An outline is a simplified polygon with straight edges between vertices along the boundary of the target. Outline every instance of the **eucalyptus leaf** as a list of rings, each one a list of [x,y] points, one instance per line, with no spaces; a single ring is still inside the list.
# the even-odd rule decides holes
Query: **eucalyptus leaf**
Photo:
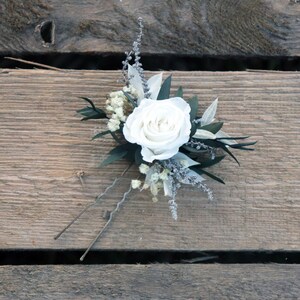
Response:
[[[116,161],[121,159],[126,156],[126,155],[128,151],[126,150],[121,150],[123,151],[119,151],[115,153],[110,154],[100,165],[101,167],[106,166]]]
[[[181,85],[176,92],[175,95],[175,97],[179,97],[183,98],[183,89]]]
[[[205,130],[215,134],[222,128],[223,124],[223,122],[215,122],[217,123],[213,123],[199,127],[199,129]]]
[[[171,75],[166,78],[161,87],[159,93],[157,97],[157,100],[162,100],[170,98],[170,93],[171,85],[172,75]]]
[[[105,131],[98,133],[92,137],[92,141],[93,140],[103,137],[103,136],[108,134],[111,132],[108,130],[106,131]]]
[[[190,118],[191,122],[194,121],[194,120],[196,117],[198,109],[198,100],[197,96],[193,96],[192,98],[188,100],[188,104],[190,105],[191,109],[190,114]]]
[[[128,151],[128,147],[129,143],[125,143],[127,144],[122,144],[117,146],[111,150],[110,150],[109,154],[114,154],[123,152],[124,150]]]
[[[116,132],[110,131],[110,133],[114,139],[117,143],[122,144],[122,142],[116,134]]]

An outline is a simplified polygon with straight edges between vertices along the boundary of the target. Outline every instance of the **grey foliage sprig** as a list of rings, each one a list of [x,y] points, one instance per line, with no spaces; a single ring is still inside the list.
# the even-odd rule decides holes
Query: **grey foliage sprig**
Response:
[[[138,21],[139,31],[136,39],[133,43],[132,46],[132,50],[128,52],[125,52],[126,57],[124,61],[122,61],[122,65],[123,65],[122,69],[123,77],[124,81],[127,86],[129,85],[129,80],[128,75],[126,71],[129,63],[133,58],[134,55],[134,64],[132,65],[137,71],[141,79],[144,91],[144,96],[147,98],[149,95],[149,88],[144,74],[144,70],[141,61],[140,63],[141,57],[141,45],[144,25],[143,24],[143,19],[139,16]]]

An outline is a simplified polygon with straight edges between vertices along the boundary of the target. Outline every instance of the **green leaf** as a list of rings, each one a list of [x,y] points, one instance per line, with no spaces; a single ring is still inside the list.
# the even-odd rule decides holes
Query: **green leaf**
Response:
[[[202,167],[200,168],[205,168],[210,167],[222,161],[225,157],[225,155],[221,155],[223,156],[215,157],[214,159],[210,159],[203,162],[201,162],[200,166]]]
[[[95,111],[93,109],[89,107],[85,107],[85,108],[78,110],[76,112],[83,115],[88,115],[92,112],[90,111]]]
[[[230,151],[227,147],[227,145],[220,141],[214,140],[201,140],[205,145],[210,146],[216,148],[221,148],[233,158],[238,164],[239,166],[240,164],[236,158]]]
[[[130,145],[134,145],[133,144],[127,143],[126,144],[122,144],[117,146],[110,151],[108,157],[99,165],[102,167],[112,163],[123,158],[127,155],[129,151]]]
[[[211,147],[217,148],[221,148],[224,144],[221,142],[216,140],[206,139],[197,139],[197,140],[202,142],[204,144]]]
[[[117,131],[115,132],[110,131],[110,133],[114,139],[117,143],[122,144],[122,142],[116,134]]]
[[[136,152],[138,148],[142,148],[139,145],[130,143],[127,143],[126,146],[126,148],[128,152],[126,156],[124,157],[128,160],[134,163],[136,159]]]
[[[144,162],[143,158],[141,154],[141,148],[139,145],[135,152],[135,161],[136,165],[139,165],[143,163]]]
[[[215,122],[217,123],[212,123],[207,125],[201,126],[199,129],[207,130],[208,131],[215,134],[222,128],[223,124],[223,122]]]
[[[225,140],[223,139],[228,140],[233,140],[246,139],[250,137],[251,136],[243,136],[241,137],[220,137],[215,139],[218,140]]]
[[[193,136],[196,132],[198,125],[193,122],[191,122],[191,129],[190,138],[193,137]]]
[[[92,119],[102,119],[107,118],[106,114],[102,111],[103,112],[93,112],[95,111],[91,112],[88,116],[87,114],[83,119],[82,117],[81,121],[84,121]]]
[[[91,106],[92,107],[88,107],[88,106],[80,110],[77,110],[77,113],[83,114],[84,118],[80,119],[83,121],[91,119],[100,119],[107,118],[107,116],[105,112],[103,110],[96,107],[95,106],[93,102],[89,98],[83,97],[79,97],[82,99],[88,102]]]
[[[188,100],[188,104],[189,104],[191,108],[190,115],[190,119],[192,123],[193,121],[196,117],[198,109],[198,100],[197,96],[193,96],[192,98]]]
[[[179,97],[183,98],[183,89],[181,85],[176,92],[175,95],[175,97]]]
[[[204,149],[198,150],[195,148],[185,145],[184,145],[180,148],[182,148],[188,151],[188,152],[202,154],[205,152],[207,151],[205,150],[206,151],[202,150]]]
[[[124,150],[128,151],[128,147],[129,143],[125,143],[127,144],[122,144],[117,146],[111,150],[110,150],[109,154],[115,154],[123,152]]]
[[[158,95],[157,100],[162,100],[170,98],[170,93],[171,85],[172,75],[171,75],[166,78],[161,87]]]
[[[236,148],[238,149],[243,148],[247,146],[255,145],[257,142],[256,140],[255,142],[251,142],[241,143],[229,145],[231,148]]]
[[[92,140],[94,140],[104,136],[105,135],[109,134],[111,132],[108,130],[106,131],[105,131],[98,133],[92,137]]]
[[[227,147],[223,144],[224,145],[220,147],[227,153],[236,161],[239,166],[240,164],[239,162],[236,158]]]
[[[127,92],[123,91],[124,95],[127,97],[128,101],[132,104],[133,108],[137,107],[137,105],[135,101]]]
[[[88,102],[92,107],[92,109],[96,111],[96,108],[93,102],[93,101],[86,97],[78,97]]]
[[[236,149],[240,150],[253,151],[255,151],[255,149],[253,148],[241,147]]]
[[[190,167],[190,169],[194,171],[200,175],[206,175],[211,178],[223,184],[225,184],[225,182],[220,178],[216,176],[209,172],[205,171],[197,166],[193,166],[195,167]]]
[[[119,151],[115,153],[111,153],[100,165],[101,167],[106,166],[116,161],[121,159],[126,156],[126,155],[128,151],[126,150],[121,150],[123,151]]]

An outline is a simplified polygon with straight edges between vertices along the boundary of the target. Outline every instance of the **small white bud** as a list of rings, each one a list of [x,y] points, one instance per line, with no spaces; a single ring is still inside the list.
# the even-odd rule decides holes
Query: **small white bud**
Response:
[[[142,188],[142,190],[145,190],[149,188],[149,185],[145,183],[144,184]]]
[[[113,107],[111,105],[107,105],[106,108],[106,110],[110,112],[114,111]]]
[[[121,91],[117,91],[116,92],[112,92],[108,95],[112,98],[117,97],[119,97],[123,95],[123,92]]]
[[[159,175],[158,173],[153,173],[151,176],[151,180],[150,178],[151,182],[157,182],[158,181],[160,176]]]
[[[131,187],[134,189],[136,189],[140,187],[142,183],[140,180],[132,180],[131,183]]]
[[[163,180],[167,180],[168,178],[169,170],[165,168],[159,175],[160,179]]]
[[[119,107],[115,109],[115,113],[120,120],[124,115],[123,110],[123,108],[122,107]]]
[[[115,97],[111,99],[111,106],[116,109],[118,107],[123,107],[124,103],[124,99],[121,97]]]
[[[118,120],[116,120],[112,118],[110,119],[109,120],[107,124],[108,129],[113,132],[119,129],[120,127],[120,121]]]
[[[144,174],[148,174],[147,173],[149,169],[149,166],[145,164],[141,164],[139,167],[139,169],[140,173]]]
[[[151,193],[153,196],[157,196],[158,192],[158,188],[156,184],[151,184],[150,189]]]

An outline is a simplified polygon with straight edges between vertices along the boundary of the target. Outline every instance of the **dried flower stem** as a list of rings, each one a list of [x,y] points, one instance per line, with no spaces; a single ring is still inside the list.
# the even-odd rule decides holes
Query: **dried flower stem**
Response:
[[[101,200],[103,196],[105,196],[108,191],[115,186],[118,181],[125,175],[132,165],[131,163],[122,173],[119,177],[114,180],[112,184],[107,187],[104,192],[97,196],[94,202],[87,205],[73,220],[54,237],[55,240],[59,238],[62,234],[76,222],[89,208],[95,205]]]
[[[11,61],[16,61],[27,64],[36,66],[51,70],[63,72],[66,72],[66,70],[58,68],[44,64],[39,63],[31,61],[18,58],[8,57],[4,57],[4,59],[13,60]]]
[[[115,214],[119,209],[122,204],[124,203],[132,189],[131,185],[128,190],[124,193],[122,198],[117,204],[114,210],[111,212],[108,220],[104,226],[98,233],[96,237],[94,239],[90,244],[84,253],[80,258],[80,261],[83,261],[86,256],[90,250],[100,237],[106,229],[111,222]]]

